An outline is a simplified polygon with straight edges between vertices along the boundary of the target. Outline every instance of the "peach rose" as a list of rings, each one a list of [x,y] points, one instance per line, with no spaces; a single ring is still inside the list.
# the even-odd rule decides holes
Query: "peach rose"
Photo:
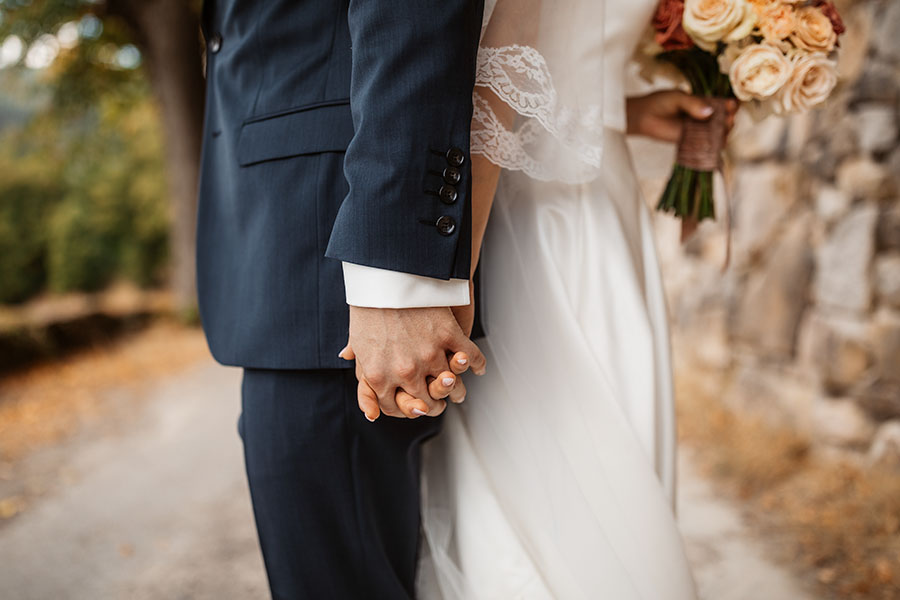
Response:
[[[780,5],[784,3],[782,0],[746,0],[757,13],[760,16],[767,8]]]
[[[746,0],[686,0],[683,21],[683,25],[685,30],[700,48],[714,53],[718,42],[723,41],[727,42],[739,40],[751,34],[756,22],[756,13]]]
[[[830,52],[835,46],[837,35],[829,17],[816,7],[808,6],[797,9],[795,29],[790,38],[796,47],[812,52]]]
[[[835,61],[831,60],[823,53],[817,53],[807,54],[798,53],[792,60],[792,71],[788,80],[782,88],[778,98],[779,107],[783,112],[798,111],[805,111],[827,99],[837,84],[837,67]]]
[[[729,76],[733,90],[738,99],[745,101],[756,99],[761,100],[772,97],[784,86],[792,72],[792,66],[790,62],[780,49],[769,44],[764,43],[747,46],[732,63],[729,72]]]
[[[836,35],[840,37],[846,30],[845,26],[841,17],[834,4],[829,0],[816,0],[814,6],[820,10],[828,17],[831,22]]]
[[[789,38],[796,28],[795,9],[789,4],[774,2],[761,7],[757,8],[757,14],[758,18],[757,25],[760,32],[765,40],[769,42],[777,42]]]

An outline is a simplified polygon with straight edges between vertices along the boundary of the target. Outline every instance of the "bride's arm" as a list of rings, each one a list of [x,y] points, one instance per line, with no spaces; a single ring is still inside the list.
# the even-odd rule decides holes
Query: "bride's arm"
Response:
[[[475,296],[473,292],[473,276],[479,260],[483,238],[489,218],[500,174],[501,168],[481,155],[473,154],[471,167],[472,181],[471,207],[472,211],[472,240],[469,284],[470,288],[470,303],[466,306],[456,306],[451,309],[466,335],[471,335],[474,319],[474,308]],[[484,97],[499,120],[509,128],[515,116],[515,112],[506,103],[501,101],[491,92],[485,89],[480,89],[476,92]]]
[[[500,174],[500,167],[479,155],[474,155],[472,167],[473,184],[472,197],[472,262],[470,271],[470,281],[479,260],[482,241],[489,217]]]

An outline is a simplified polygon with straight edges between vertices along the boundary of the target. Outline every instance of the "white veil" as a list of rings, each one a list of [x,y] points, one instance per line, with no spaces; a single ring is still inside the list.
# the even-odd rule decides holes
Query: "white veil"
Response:
[[[579,183],[591,180],[599,174],[603,144],[603,54],[595,49],[603,44],[605,0],[486,0],[481,40],[478,55],[470,152],[482,155],[502,168],[522,171],[536,180]]]

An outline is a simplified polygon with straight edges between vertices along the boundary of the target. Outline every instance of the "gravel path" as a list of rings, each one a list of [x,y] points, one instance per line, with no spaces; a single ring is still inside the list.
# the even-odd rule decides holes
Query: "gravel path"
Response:
[[[125,598],[147,600],[218,600],[264,598],[268,592],[254,531],[248,492],[242,468],[241,444],[236,432],[240,371],[207,363],[161,383],[138,402],[122,399],[140,411],[140,415],[94,439],[79,438],[67,444],[67,460],[58,472],[65,483],[50,491],[0,530],[0,580],[5,600],[100,600]],[[53,462],[55,457],[35,456],[34,461]]]
[[[242,600],[268,597],[265,578],[254,531],[236,424],[239,407],[239,371],[205,363],[155,385],[140,402],[131,402],[136,414],[100,431],[94,431],[27,459],[17,470],[47,480],[37,486],[46,490],[18,516],[0,525],[0,595],[5,600],[97,600],[114,599],[159,600]],[[679,485],[679,517],[703,600],[804,600],[808,597],[789,574],[766,559],[764,548],[747,533],[734,506],[716,497],[707,482],[697,477],[686,451],[682,451]]]
[[[715,494],[710,483],[701,477],[691,461],[691,450],[682,446],[679,450],[678,495],[678,520],[684,537],[689,559],[693,567],[701,598],[707,600],[813,600],[811,596],[790,572],[767,559],[765,546],[752,536],[742,522],[739,510],[735,505]]]

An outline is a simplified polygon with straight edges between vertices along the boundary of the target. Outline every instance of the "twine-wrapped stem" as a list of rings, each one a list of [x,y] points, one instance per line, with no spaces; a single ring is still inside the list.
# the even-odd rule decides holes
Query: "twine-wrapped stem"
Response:
[[[685,118],[683,129],[672,174],[657,206],[658,210],[671,213],[692,223],[692,228],[705,219],[716,219],[715,210],[713,176],[716,171],[722,171],[725,181],[726,246],[723,272],[730,262],[731,238],[731,222],[729,193],[730,185],[729,170],[722,151],[726,142],[727,122],[727,101],[735,97],[727,74],[721,72],[716,57],[712,54],[695,47],[689,49],[666,51],[658,59],[675,65],[686,78],[694,95],[701,96],[714,107],[714,111],[710,118],[702,121]]]
[[[715,171],[721,169],[721,155],[725,142],[727,123],[727,100],[722,98],[705,98],[714,110],[712,116],[705,120],[698,120],[689,116],[685,117],[680,141],[678,145],[676,160],[678,164],[696,171]]]

